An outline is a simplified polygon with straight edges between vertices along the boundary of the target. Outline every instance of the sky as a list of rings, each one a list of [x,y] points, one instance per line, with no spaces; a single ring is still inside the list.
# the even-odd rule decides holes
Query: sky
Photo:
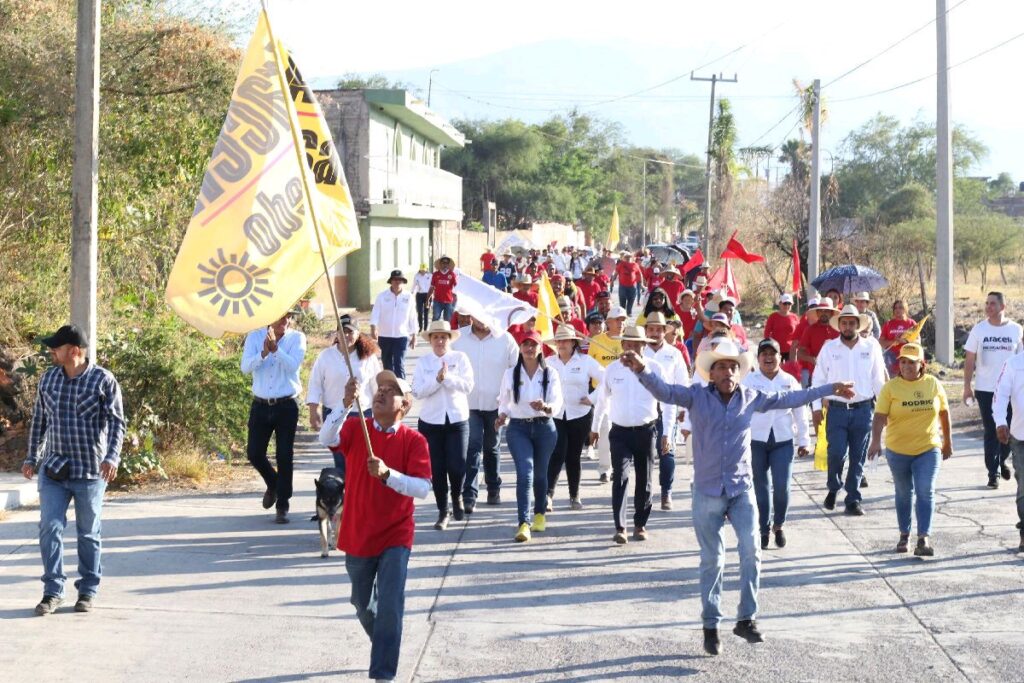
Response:
[[[929,0],[862,0],[844,3],[815,0],[721,0],[714,2],[633,0],[617,4],[565,0],[520,0],[507,4],[446,0],[431,3],[405,0],[377,3],[317,0],[267,0],[276,35],[290,46],[307,80],[326,85],[343,73],[383,74],[417,85],[425,96],[429,74],[433,70],[432,108],[448,118],[518,118],[535,122],[577,106],[585,112],[623,124],[625,137],[631,144],[701,153],[706,145],[709,83],[690,81],[690,72],[736,74],[739,82],[719,85],[719,94],[731,99],[739,133],[738,146],[778,144],[798,134],[793,81],[821,78],[829,119],[823,127],[822,150],[839,156],[842,138],[880,111],[896,116],[906,123],[918,119],[934,122],[936,107],[935,1]],[[991,149],[988,157],[971,174],[994,176],[1008,170],[1018,182],[1024,180],[1024,139],[1020,124],[1024,101],[1019,73],[1024,54],[1024,3],[1019,0],[949,0],[950,64],[957,64],[1005,41],[1005,45],[951,70],[952,120],[967,127]],[[918,79],[919,83],[880,94],[873,94]],[[214,0],[237,11],[238,1]]]

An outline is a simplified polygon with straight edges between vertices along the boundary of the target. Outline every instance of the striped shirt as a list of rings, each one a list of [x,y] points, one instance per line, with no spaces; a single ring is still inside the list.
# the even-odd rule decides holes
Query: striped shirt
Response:
[[[26,464],[37,470],[49,464],[58,469],[65,460],[69,463],[71,479],[98,479],[101,460],[117,466],[126,427],[120,387],[111,372],[97,365],[90,365],[77,377],[69,378],[61,366],[53,367],[45,372],[40,381],[31,424]]]

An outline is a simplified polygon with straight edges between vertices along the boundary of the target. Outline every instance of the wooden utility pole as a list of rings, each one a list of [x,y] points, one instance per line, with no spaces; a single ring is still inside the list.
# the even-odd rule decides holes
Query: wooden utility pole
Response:
[[[705,255],[710,254],[711,198],[712,174],[712,148],[715,100],[716,85],[718,82],[737,83],[738,79],[736,73],[732,79],[727,79],[721,74],[713,75],[709,78],[703,77],[696,77],[691,71],[691,81],[710,81],[711,85],[706,166],[705,191],[705,212],[703,230],[702,250]]]
[[[950,124],[951,110],[949,95],[948,29],[946,0],[936,0],[937,58],[937,195],[936,269],[935,348],[936,360],[945,365],[950,365],[954,357],[953,322],[953,205],[952,182],[952,133]]]
[[[72,187],[72,254],[71,277],[71,321],[85,332],[89,340],[89,360],[94,363],[96,358],[96,303],[98,246],[97,239],[99,96],[100,0],[78,0],[76,63],[76,90],[74,132],[74,153]]]
[[[821,153],[820,136],[821,114],[820,79],[815,79],[813,83],[812,153],[811,164],[808,250],[807,265],[807,277],[809,282],[814,280],[819,274],[820,270],[821,203],[821,178],[820,161]]]

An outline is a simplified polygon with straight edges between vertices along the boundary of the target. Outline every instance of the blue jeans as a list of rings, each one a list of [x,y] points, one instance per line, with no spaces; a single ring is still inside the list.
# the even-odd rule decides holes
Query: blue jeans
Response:
[[[788,509],[791,485],[791,472],[794,453],[793,440],[776,442],[770,432],[768,442],[751,441],[753,483],[759,516],[759,528],[762,533],[769,533],[771,524],[776,528],[780,528],[784,525]],[[769,482],[769,470],[772,474]]]
[[[658,455],[659,479],[659,483],[662,495],[671,493],[674,480],[674,474],[676,466],[674,453],[672,449],[674,444],[674,433],[665,435],[662,421],[659,413],[659,417],[656,422],[656,451]],[[660,447],[662,436],[668,436],[669,442],[669,450],[664,454],[660,454]]]
[[[498,433],[494,426],[498,413],[497,409],[492,411],[470,410],[468,446],[466,465],[466,477],[463,489],[463,499],[465,503],[475,503],[479,494],[478,479],[482,458],[486,489],[489,494],[499,492],[501,483],[499,462]]]
[[[833,401],[829,406],[826,424],[826,432],[828,444],[827,457],[828,464],[827,483],[829,492],[835,492],[844,487],[846,491],[845,505],[850,506],[861,501],[859,486],[862,478],[865,459],[870,437],[873,414],[873,401],[869,401],[851,409],[840,407]],[[850,462],[844,486],[842,476],[848,453]]]
[[[74,584],[80,595],[96,595],[101,577],[101,512],[106,483],[101,479],[70,479],[63,481],[52,480],[40,469],[38,476],[38,487],[40,499],[39,543],[43,566],[44,595],[63,597],[66,578],[63,565],[63,536],[67,523],[67,512],[70,502],[74,500],[77,536],[78,570],[80,577]]]
[[[637,300],[638,294],[638,290],[637,286],[625,286],[619,283],[618,290],[619,305],[626,309],[627,315],[631,316],[633,307]]]
[[[894,480],[896,513],[900,532],[909,534],[911,529],[911,512],[914,495],[916,491],[916,516],[919,535],[929,535],[934,506],[934,492],[941,458],[939,449],[935,448],[915,456],[902,454],[886,449],[888,464]]]
[[[517,477],[516,486],[516,495],[518,524],[531,522],[530,508],[535,513],[544,513],[546,509],[547,479],[548,464],[557,440],[557,435],[553,420],[527,421],[512,418],[509,422],[506,432],[507,443],[515,465]]]
[[[404,359],[407,347],[409,341],[408,337],[379,337],[378,342],[381,352],[381,361],[384,369],[392,371],[399,378],[405,378]]]
[[[347,555],[345,562],[351,585],[351,604],[355,607],[357,616],[366,633],[371,639],[369,678],[391,680],[395,678],[397,672],[401,643],[405,598],[404,594],[410,554],[410,548],[398,546],[385,549],[379,556],[366,558]]]
[[[440,303],[436,302],[433,302],[432,315],[432,320],[437,321],[435,320],[442,319],[450,322],[450,320],[454,311],[454,303]]]
[[[434,424],[418,420],[418,431],[427,438],[431,464],[433,489],[438,510],[443,511],[448,510],[448,497],[450,493],[453,509],[458,508],[462,505],[462,494],[465,482],[469,431],[469,420],[452,423],[446,418],[445,424]]]
[[[691,486],[693,523],[700,548],[700,586],[702,602],[703,628],[718,628],[723,616],[720,608],[725,562],[725,554],[723,530],[727,515],[737,537],[740,563],[740,600],[737,613],[737,620],[755,619],[757,611],[757,594],[759,586],[760,554],[754,527],[754,495],[750,489],[734,497],[704,495]]]

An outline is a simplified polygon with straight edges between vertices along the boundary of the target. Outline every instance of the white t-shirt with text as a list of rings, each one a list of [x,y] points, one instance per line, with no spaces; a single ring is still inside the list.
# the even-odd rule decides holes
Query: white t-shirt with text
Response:
[[[995,392],[999,374],[1005,361],[1022,350],[1022,338],[1024,331],[1021,325],[1013,321],[1008,320],[999,326],[993,325],[987,320],[982,320],[973,327],[964,346],[965,351],[976,353],[974,383],[975,391]]]

